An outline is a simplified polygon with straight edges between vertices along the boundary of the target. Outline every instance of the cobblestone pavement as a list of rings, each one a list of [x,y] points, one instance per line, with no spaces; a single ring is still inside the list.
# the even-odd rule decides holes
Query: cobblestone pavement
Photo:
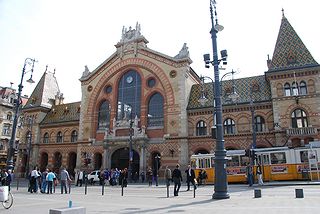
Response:
[[[42,214],[49,213],[49,208],[58,208],[67,207],[69,200],[72,200],[74,206],[81,206],[86,208],[88,214],[115,213],[131,214],[140,213],[215,213],[225,213],[223,214],[236,213],[257,213],[261,214],[284,213],[296,214],[319,213],[320,209],[320,185],[305,185],[301,184],[297,185],[268,185],[260,187],[248,187],[245,185],[228,185],[228,191],[231,199],[217,200],[212,200],[213,186],[201,186],[197,189],[195,199],[192,191],[185,191],[187,186],[182,186],[178,197],[173,197],[173,186],[170,186],[170,197],[167,199],[167,191],[165,186],[163,185],[149,187],[145,184],[130,184],[124,190],[124,195],[121,197],[121,188],[106,186],[103,195],[101,186],[88,186],[86,196],[84,187],[73,187],[70,194],[60,194],[59,188],[53,195],[41,194],[42,193],[32,194],[28,193],[26,187],[12,188],[12,193],[14,196],[14,204],[8,211],[0,206],[0,213],[31,214]],[[295,189],[303,189],[304,193],[304,198],[295,198]],[[254,198],[254,189],[261,188],[262,198]]]

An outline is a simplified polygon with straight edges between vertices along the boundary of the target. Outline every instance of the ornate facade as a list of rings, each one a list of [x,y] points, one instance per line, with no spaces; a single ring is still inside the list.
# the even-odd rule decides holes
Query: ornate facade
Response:
[[[174,58],[148,48],[146,39],[141,33],[141,28],[138,23],[135,28],[123,28],[121,40],[115,45],[116,51],[92,72],[86,67],[80,79],[81,83],[82,97],[80,102],[63,104],[63,98],[53,73],[46,71],[37,86],[23,110],[25,118],[32,118],[33,124],[24,130],[24,136],[31,136],[30,165],[57,169],[64,165],[71,173],[78,168],[89,170],[104,168],[125,168],[131,160],[132,171],[138,173],[156,165],[156,157],[161,156],[160,173],[166,164],[173,167],[177,162],[186,167],[192,154],[214,152],[216,143],[212,135],[214,123],[213,108],[213,82],[202,85],[199,77],[190,65],[191,61],[186,43]],[[320,139],[320,80],[319,76],[320,68],[285,17],[283,16],[279,34],[272,59],[268,61],[268,70],[264,75],[245,78],[222,81],[223,113],[225,143],[226,149],[244,149],[252,147],[253,133],[256,133],[256,147],[288,146],[293,147],[301,146]],[[28,148],[26,143],[20,146],[19,160],[15,169],[24,174],[27,159],[23,151]],[[209,100],[202,106],[198,101],[202,92]],[[231,100],[229,94],[237,92],[237,100]]]

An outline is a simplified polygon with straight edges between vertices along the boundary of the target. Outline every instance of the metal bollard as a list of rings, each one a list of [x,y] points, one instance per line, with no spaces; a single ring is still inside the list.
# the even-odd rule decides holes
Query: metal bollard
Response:
[[[167,185],[167,198],[169,198],[169,185]]]
[[[70,195],[71,192],[71,181],[69,181],[68,184],[68,189]]]
[[[194,198],[195,198],[196,192],[196,186],[194,184],[193,193]]]
[[[303,189],[295,189],[295,192],[296,198],[304,198]]]
[[[17,191],[19,187],[19,180],[21,179],[17,178]]]
[[[87,178],[85,181],[85,196],[87,193]]]
[[[103,180],[102,185],[102,195],[104,195],[104,190],[105,182]]]
[[[261,189],[254,189],[254,198],[261,198]]]

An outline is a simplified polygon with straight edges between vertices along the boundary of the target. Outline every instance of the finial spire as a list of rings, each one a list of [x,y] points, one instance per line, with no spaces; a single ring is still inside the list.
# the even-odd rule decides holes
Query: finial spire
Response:
[[[282,17],[284,17],[284,9],[282,7]]]

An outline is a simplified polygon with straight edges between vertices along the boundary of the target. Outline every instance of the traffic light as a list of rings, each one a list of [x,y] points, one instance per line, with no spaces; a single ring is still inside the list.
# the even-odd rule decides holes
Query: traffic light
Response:
[[[257,160],[257,158],[258,158],[256,153],[255,152],[257,151],[253,150],[250,150],[251,154],[252,155],[250,155],[252,159]]]

